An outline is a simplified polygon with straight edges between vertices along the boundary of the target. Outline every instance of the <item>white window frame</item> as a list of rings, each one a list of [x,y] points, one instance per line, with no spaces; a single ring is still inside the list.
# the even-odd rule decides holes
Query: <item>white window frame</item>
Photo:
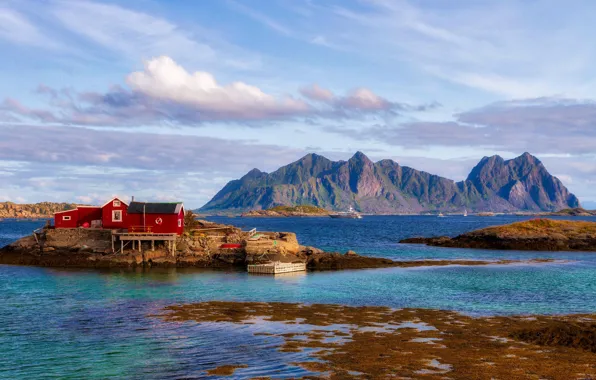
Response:
[[[71,220],[71,216],[63,216],[62,219],[64,221],[69,221]]]
[[[112,222],[117,222],[119,223],[123,221],[123,214],[122,210],[112,210]],[[118,218],[117,220],[116,217],[115,217],[118,212],[120,216],[119,220]]]
[[[114,200],[113,203],[113,207],[121,207],[121,202],[118,200]]]
[[[178,219],[178,227],[182,227],[182,220],[180,219]]]

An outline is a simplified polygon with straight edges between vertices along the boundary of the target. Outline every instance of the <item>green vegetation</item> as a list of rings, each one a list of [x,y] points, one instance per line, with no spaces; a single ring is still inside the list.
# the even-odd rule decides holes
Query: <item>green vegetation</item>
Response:
[[[188,232],[196,228],[198,228],[199,224],[195,217],[195,213],[191,210],[187,210],[185,213],[184,218],[184,228],[185,232]]]
[[[328,210],[323,209],[315,206],[309,205],[300,205],[298,206],[278,206],[271,208],[265,211],[271,211],[279,213],[289,213],[296,214],[294,213],[303,214],[329,214]]]

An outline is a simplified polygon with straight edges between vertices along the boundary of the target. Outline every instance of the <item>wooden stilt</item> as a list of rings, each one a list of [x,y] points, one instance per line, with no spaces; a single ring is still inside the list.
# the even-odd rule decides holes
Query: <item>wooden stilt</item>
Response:
[[[154,246],[155,240],[151,240],[151,250],[154,251]]]
[[[124,250],[124,243],[122,239],[121,242],[121,248],[120,253],[122,254]]]
[[[115,253],[115,238],[113,234],[111,237],[112,249],[112,253]]]
[[[140,252],[142,251],[141,240],[139,240],[138,243],[138,251]]]

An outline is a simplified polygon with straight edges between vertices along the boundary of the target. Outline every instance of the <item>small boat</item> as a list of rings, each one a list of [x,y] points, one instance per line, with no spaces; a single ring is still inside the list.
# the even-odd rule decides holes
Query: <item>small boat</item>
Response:
[[[356,219],[360,219],[363,217],[351,207],[350,207],[348,211],[346,212],[338,212],[330,214],[328,215],[332,218],[337,218]]]
[[[446,217],[442,214],[444,213],[440,213],[439,212],[438,217]]]
[[[242,246],[241,244],[231,243],[225,243],[220,246],[221,249],[237,249],[242,248]]]
[[[467,210],[465,209],[464,208],[464,212],[463,216],[466,217],[468,216]]]

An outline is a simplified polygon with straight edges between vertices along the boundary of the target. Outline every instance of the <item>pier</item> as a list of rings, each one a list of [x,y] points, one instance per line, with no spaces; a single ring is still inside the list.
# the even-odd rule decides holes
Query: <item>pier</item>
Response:
[[[151,250],[155,251],[155,242],[160,241],[167,242],[168,251],[174,253],[176,249],[176,245],[177,233],[165,233],[143,232],[126,232],[118,230],[112,230],[112,253],[122,253],[127,245],[131,242],[133,250],[137,249],[140,253],[142,250],[142,241],[151,241]],[[120,243],[120,250],[116,252],[116,243],[119,239]]]

